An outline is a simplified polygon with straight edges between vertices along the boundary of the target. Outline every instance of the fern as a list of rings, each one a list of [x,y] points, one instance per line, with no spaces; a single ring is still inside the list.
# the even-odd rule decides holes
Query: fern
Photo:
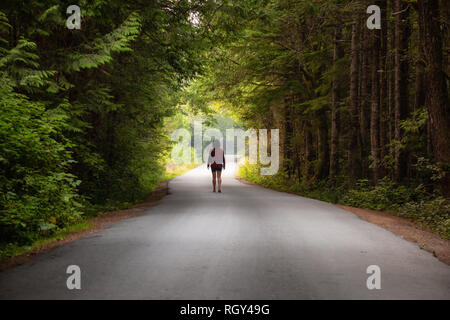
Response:
[[[7,48],[8,42],[8,41],[2,37],[6,36],[11,28],[11,26],[8,22],[8,20],[6,16],[3,12],[0,11],[0,57],[6,55],[7,51],[6,46]]]
[[[54,5],[43,12],[37,19],[38,23],[34,32],[29,33],[31,36],[35,32],[42,36],[51,36],[52,29],[59,28],[65,28],[66,21],[63,15],[61,15],[61,10],[59,5]]]
[[[139,16],[137,13],[133,13],[116,29],[102,37],[93,41],[93,45],[86,45],[84,49],[93,53],[78,53],[71,55],[71,63],[68,70],[77,72],[83,69],[92,69],[111,62],[113,58],[111,54],[123,52],[132,51],[130,44],[136,39],[140,32],[141,25]]]
[[[19,87],[28,92],[33,92],[38,88],[50,84],[50,78],[54,76],[56,72],[48,70],[40,70],[39,57],[35,52],[37,48],[35,43],[24,38],[22,38],[18,41],[17,45],[10,49],[8,49],[8,41],[2,37],[3,34],[7,36],[11,29],[6,16],[0,11],[0,70],[5,71],[10,79],[13,87]]]
[[[49,79],[57,72],[46,70],[39,70],[39,56],[33,52],[36,48],[36,44],[25,39],[20,39],[17,45],[13,48],[6,51],[6,55],[0,59],[0,70],[5,70],[12,81],[14,87],[20,87],[29,92],[35,91],[35,89],[49,84]]]

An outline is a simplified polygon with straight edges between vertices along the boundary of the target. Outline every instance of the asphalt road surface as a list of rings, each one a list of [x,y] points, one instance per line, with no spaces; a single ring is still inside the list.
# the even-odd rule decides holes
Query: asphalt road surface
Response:
[[[169,185],[171,194],[164,198],[160,204],[147,210],[143,215],[116,223],[112,227],[45,253],[25,264],[0,273],[0,299],[450,299],[450,267],[439,261],[430,253],[382,228],[364,221],[353,214],[326,203],[241,183],[234,179],[233,165],[229,163],[224,176],[223,194],[211,193],[210,172],[203,166],[171,181]],[[78,265],[81,269],[81,290],[68,290],[66,268],[70,265]],[[366,271],[369,265],[378,265],[381,270],[381,290],[367,290],[366,280],[370,276]]]

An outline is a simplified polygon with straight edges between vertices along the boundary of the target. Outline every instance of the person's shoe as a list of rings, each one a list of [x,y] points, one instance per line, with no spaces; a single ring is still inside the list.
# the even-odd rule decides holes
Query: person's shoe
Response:
[[[220,193],[221,193],[221,190],[217,191]]]

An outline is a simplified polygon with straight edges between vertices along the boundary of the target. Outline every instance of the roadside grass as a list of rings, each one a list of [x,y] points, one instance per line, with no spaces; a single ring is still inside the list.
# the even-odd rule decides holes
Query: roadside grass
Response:
[[[109,212],[117,210],[124,210],[130,208],[137,203],[123,202],[119,202],[117,203],[110,203],[104,206],[100,206],[86,205],[84,208],[84,218],[72,224],[68,225],[63,228],[58,229],[50,234],[39,234],[34,236],[35,239],[29,244],[9,243],[0,243],[0,262],[11,258],[32,252],[44,246],[67,238],[71,234],[85,231],[93,227],[91,220],[97,217],[104,215]],[[160,180],[160,183],[172,179],[189,171],[198,166],[194,164],[184,165],[166,164],[166,172]]]
[[[88,221],[84,221],[79,223],[73,224],[59,230],[50,236],[41,236],[30,245],[19,245],[15,243],[9,243],[0,247],[0,261],[13,257],[28,253],[33,251],[50,243],[56,242],[64,239],[71,234],[83,231],[92,227],[92,224]]]
[[[355,188],[349,188],[344,185],[333,187],[324,182],[310,181],[302,182],[294,181],[281,171],[274,176],[261,176],[259,172],[260,166],[244,163],[237,169],[237,176],[259,185],[279,191],[287,192],[322,201],[354,207],[387,212],[394,215],[408,219],[446,239],[450,239],[450,202],[438,195],[430,195],[419,186],[414,188],[397,185],[387,179],[381,180],[377,186],[371,186],[367,180],[360,180]]]

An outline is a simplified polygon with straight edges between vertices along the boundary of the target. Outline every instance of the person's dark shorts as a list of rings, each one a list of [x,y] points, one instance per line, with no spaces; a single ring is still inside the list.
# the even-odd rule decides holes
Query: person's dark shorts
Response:
[[[222,165],[212,165],[211,168],[212,172],[216,172],[219,171],[221,172],[223,168],[222,169]]]

